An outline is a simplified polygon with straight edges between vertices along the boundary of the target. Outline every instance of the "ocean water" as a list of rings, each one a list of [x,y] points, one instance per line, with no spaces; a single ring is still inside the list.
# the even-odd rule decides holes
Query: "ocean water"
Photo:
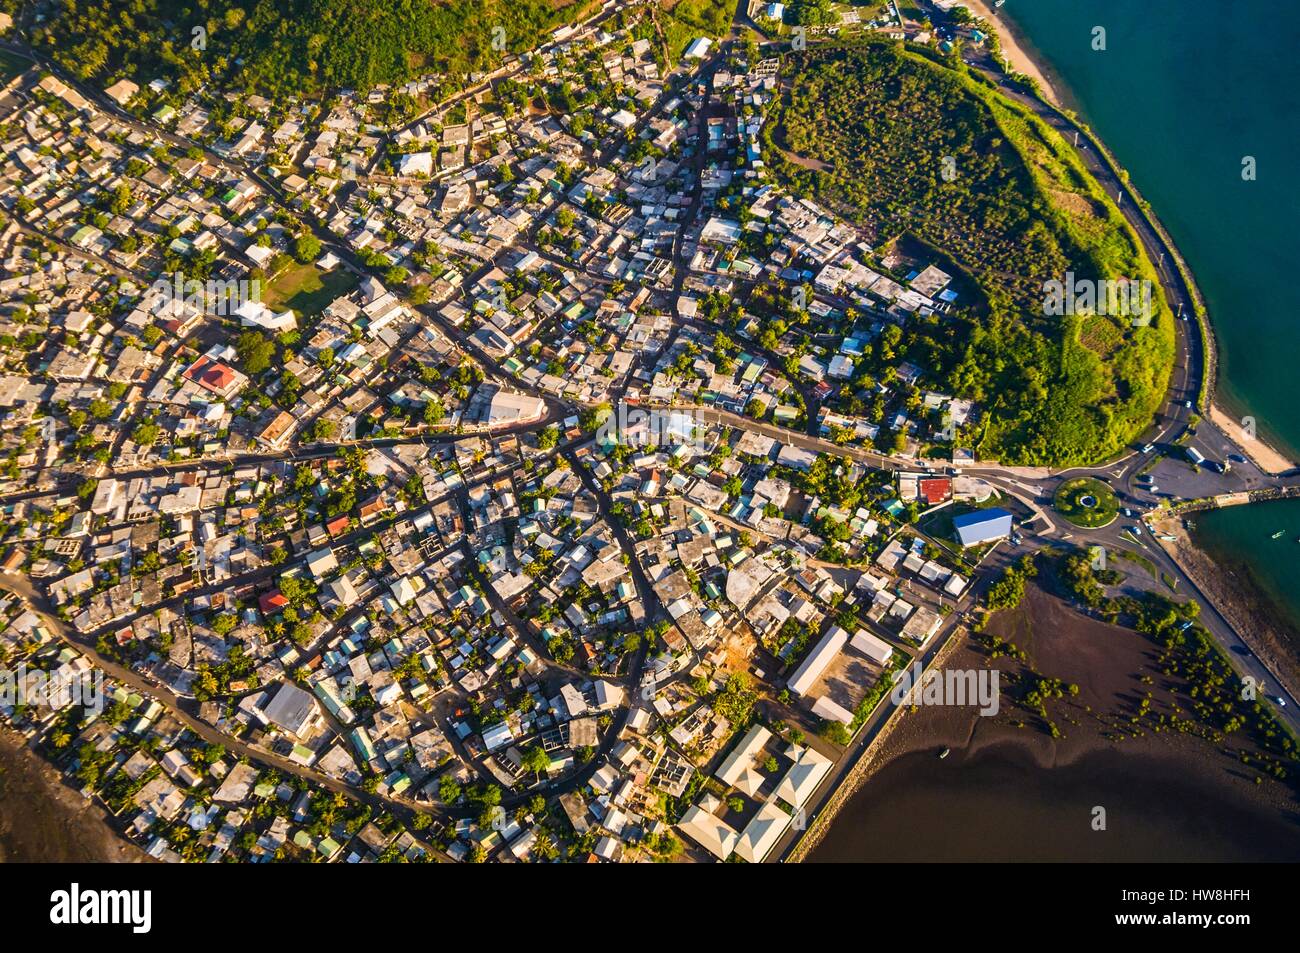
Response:
[[[1295,225],[1300,216],[1300,3],[1245,0],[1226,3],[1148,0],[1008,0],[1000,10],[1065,98],[1100,135],[1170,232],[1202,290],[1218,342],[1220,403],[1234,416],[1254,416],[1259,434],[1300,461],[1300,280],[1300,246]],[[1296,505],[1276,508],[1238,507],[1202,519],[1198,542],[1210,555],[1252,575],[1277,605],[1281,619],[1300,628],[1300,582],[1285,569],[1300,564]],[[1282,549],[1266,537],[1281,527],[1289,529]],[[1105,50],[1093,49],[1096,28],[1104,30]],[[1246,160],[1253,160],[1254,179],[1243,178]]]
[[[1300,218],[1300,94],[1300,4],[1261,0],[1235,0],[1231,3],[1172,0],[1008,0],[998,13],[1013,22],[1029,53],[1064,82],[1064,96],[1103,139],[1166,226],[1200,284],[1220,346],[1220,394],[1228,411],[1255,416],[1259,433],[1300,458],[1300,401],[1296,401],[1296,366],[1300,358],[1300,289],[1295,222]],[[1095,29],[1104,29],[1105,50],[1093,50]],[[1254,180],[1243,179],[1246,160],[1253,160]]]
[[[1231,413],[1254,416],[1260,435],[1300,460],[1300,258],[1295,226],[1300,217],[1300,4],[1261,0],[1008,0],[1000,10],[1065,98],[1105,142],[1168,229],[1199,282],[1219,343],[1219,401]],[[932,752],[904,756],[884,768],[847,803],[812,861],[1016,860],[1292,860],[1300,849],[1295,819],[1278,818],[1209,786],[1188,766],[1116,751],[1100,751],[1069,767],[1044,772],[1013,749],[996,749],[938,761]],[[1300,587],[1293,570],[1300,562],[1300,501],[1285,501],[1196,514],[1196,542],[1233,571],[1248,573],[1287,623],[1300,630]],[[1085,822],[1090,804],[1111,804],[1112,836],[1094,833]],[[1105,50],[1093,50],[1096,27],[1104,28]],[[1243,161],[1253,159],[1254,179],[1243,179]]]
[[[940,762],[932,751],[909,754],[888,763],[848,800],[827,834],[810,855],[810,862],[1180,862],[1293,861],[1300,853],[1300,826],[1280,813],[1231,796],[1206,776],[1197,764],[1101,748],[1068,766],[1043,771],[1020,749],[1005,744],[967,757],[959,752]],[[1095,805],[1106,808],[1106,830],[1098,831],[1091,824]]]
[[[1295,572],[1300,560],[1300,499],[1287,499],[1192,514],[1195,527],[1193,537],[1197,546],[1216,558],[1224,572],[1245,573],[1267,599],[1274,615],[1280,618],[1294,635],[1293,646],[1300,651],[1300,599]],[[1277,531],[1283,535],[1276,539],[1271,538]]]

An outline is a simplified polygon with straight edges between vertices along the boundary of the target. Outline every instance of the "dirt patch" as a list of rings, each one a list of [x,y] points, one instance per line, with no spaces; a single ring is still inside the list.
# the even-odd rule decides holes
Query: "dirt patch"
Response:
[[[1096,219],[1102,217],[1101,211],[1096,203],[1088,197],[1074,192],[1050,188],[1046,190],[1053,200],[1054,204],[1070,215],[1079,219],[1086,220]]]
[[[827,163],[817,159],[795,153],[786,149],[780,149],[781,154],[787,159],[794,164],[807,169],[823,172],[832,172],[834,167]]]

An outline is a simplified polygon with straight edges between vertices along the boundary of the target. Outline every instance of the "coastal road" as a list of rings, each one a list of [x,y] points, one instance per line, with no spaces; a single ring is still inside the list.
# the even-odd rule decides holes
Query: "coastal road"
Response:
[[[907,717],[897,710],[904,706],[894,700],[892,689],[863,724],[851,743],[833,765],[804,806],[805,830],[788,829],[767,857],[767,863],[785,863],[813,827],[833,797],[865,765],[864,761],[873,744],[892,723],[895,717]],[[957,639],[963,637],[966,631],[960,620],[994,580],[992,574],[985,573],[978,577],[966,593],[956,604],[941,630],[930,641],[929,646],[912,657],[921,663],[923,671],[929,671],[935,660]]]
[[[1195,407],[1204,395],[1206,406],[1213,380],[1204,381],[1202,372],[1207,356],[1212,364],[1214,353],[1204,354],[1205,343],[1196,319],[1193,293],[1175,264],[1179,256],[1127,180],[1116,173],[1110,162],[1092,147],[1086,131],[1057,107],[1028,92],[1006,74],[990,52],[980,51],[969,56],[966,63],[1003,95],[1031,112],[1058,133],[1065,142],[1072,145],[1081,163],[1114,200],[1141,242],[1148,256],[1157,267],[1166,299],[1176,316],[1175,360],[1165,404],[1157,418],[1162,418],[1145,437],[1146,443],[1169,439],[1170,434],[1185,427],[1189,412],[1182,402],[1191,401]],[[926,6],[934,22],[947,22],[948,15],[927,1]]]
[[[1197,407],[1208,415],[1217,364],[1212,333],[1207,328],[1204,335],[1195,314],[1195,294],[1175,262],[1181,257],[1127,178],[1104,155],[1100,155],[1079,123],[1045,100],[1028,93],[1008,77],[989,53],[971,56],[966,62],[1003,94],[1035,114],[1073,146],[1080,161],[1116,201],[1159,273],[1164,294],[1175,314],[1175,358],[1165,402],[1142,442],[1168,446],[1184,434]],[[1156,544],[1148,528],[1135,535],[1139,547],[1179,584],[1179,591],[1197,597],[1202,606],[1201,622],[1226,649],[1231,663],[1241,672],[1288,700],[1285,707],[1276,708],[1278,716],[1295,731],[1300,732],[1300,709],[1294,696],[1248,646],[1238,632],[1163,547]],[[1196,433],[1190,443],[1209,450],[1210,458],[1222,461],[1230,451],[1250,454],[1207,418],[1196,423]],[[1250,465],[1255,472],[1237,488],[1225,475],[1212,490],[1216,492],[1296,485],[1296,471],[1276,477]],[[1129,454],[1117,475],[1107,466],[1092,468],[1093,475],[1114,474],[1131,497],[1142,499],[1131,480],[1149,461],[1144,455]],[[1099,542],[1132,546],[1116,524]],[[1082,530],[1083,543],[1090,544],[1095,537]],[[946,15],[935,9],[935,17],[941,22]]]
[[[1226,651],[1226,657],[1242,677],[1250,676],[1259,688],[1260,696],[1282,696],[1288,703],[1284,706],[1273,705],[1275,714],[1300,737],[1300,706],[1295,695],[1290,691],[1220,611],[1212,600],[1153,536],[1150,525],[1121,517],[1107,526],[1092,531],[1070,526],[1072,541],[1082,546],[1102,546],[1111,554],[1121,550],[1135,551],[1152,561],[1157,571],[1153,584],[1145,587],[1155,592],[1173,597],[1160,578],[1163,573],[1176,583],[1176,595],[1195,599],[1201,607],[1198,621]],[[1136,533],[1131,530],[1135,524],[1141,527]]]

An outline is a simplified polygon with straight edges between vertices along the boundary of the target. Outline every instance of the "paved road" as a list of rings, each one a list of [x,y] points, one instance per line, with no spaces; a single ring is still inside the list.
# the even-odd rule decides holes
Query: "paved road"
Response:
[[[1202,392],[1203,342],[1192,321],[1177,321],[1177,358],[1165,404],[1145,439],[1169,445],[1185,431],[1191,411],[1183,402],[1196,402]],[[1104,160],[1092,153],[1080,136],[1080,159],[1120,201],[1121,207],[1159,269],[1167,300],[1186,317],[1192,314],[1192,294],[1171,264],[1172,254],[1126,184],[1118,179]],[[800,434],[711,408],[696,409],[704,420],[756,431],[807,450],[841,454],[881,469],[916,468],[916,461],[857,448],[841,447],[810,434]],[[696,119],[700,136],[693,162],[692,197],[674,242],[674,292],[680,292],[686,279],[687,235],[702,205],[703,131],[718,105],[711,97]],[[236,750],[242,744],[188,715],[176,696],[89,650],[82,640],[75,642],[79,651],[88,652],[114,676],[157,697],[202,736]],[[1003,490],[1045,510],[1064,473],[1035,477],[979,467],[975,472]],[[852,754],[842,759],[809,805],[812,817],[886,722],[893,702],[878,709],[861,733]],[[1072,469],[1068,475],[1091,473],[1117,482],[1117,488],[1138,501],[1144,501],[1132,478],[1149,460],[1136,452],[1101,467]],[[1074,125],[1067,117],[1017,89],[986,64],[975,64],[1007,95],[1025,105],[1073,142]],[[1256,657],[1242,655],[1240,638],[1203,597],[1207,608],[1202,619],[1210,630],[1230,650],[1234,663],[1260,678],[1272,678]],[[198,144],[135,119],[105,100],[99,90],[91,90],[63,76],[75,89],[127,124],[184,149]],[[342,444],[321,444],[279,453],[234,455],[220,463],[235,466],[285,459],[313,459],[336,455]],[[428,305],[420,309],[427,319],[493,374],[496,360]],[[210,160],[230,173],[251,178],[281,207],[290,208],[287,196],[252,168],[200,146]],[[544,420],[502,429],[497,434],[533,430],[581,407],[512,380],[510,385],[538,395],[547,403]],[[1149,541],[1149,534],[1139,534],[1139,547],[1159,566],[1179,581],[1180,592],[1196,592],[1194,585],[1162,550]],[[532,245],[545,220],[540,218],[514,243],[483,264],[461,287],[467,295],[507,250]],[[311,221],[309,225],[329,248],[361,273],[373,273],[320,222]],[[608,498],[580,463],[578,471],[625,547],[632,545],[621,525],[608,512]],[[374,797],[285,761],[283,769],[375,804]],[[1097,539],[1104,544],[1134,546],[1120,535],[1123,526],[1117,524],[1089,535],[1070,528],[1070,537],[1084,543]],[[738,2],[733,30],[705,64],[705,75],[721,63],[729,46],[739,34],[744,2]],[[362,442],[369,447],[461,439],[477,433],[382,439]],[[121,471],[120,477],[212,466],[213,461],[188,461],[179,465]],[[594,764],[540,790],[556,792],[578,786],[594,769]],[[1203,420],[1196,439],[1206,446],[1225,447],[1225,437]],[[648,607],[658,606],[643,574],[634,572],[637,587]],[[1271,481],[1260,475],[1238,473],[1235,479],[1249,478],[1261,485],[1282,485],[1297,477]],[[1300,721],[1300,707],[1293,702],[1282,714],[1294,728]],[[634,686],[644,660],[644,647],[631,666],[630,681]],[[0,497],[6,503],[48,491],[28,490]],[[250,757],[281,767],[274,756],[250,748]],[[928,661],[940,650],[946,640],[937,637],[923,657]],[[966,598],[971,599],[991,578],[983,573]],[[49,616],[51,631],[69,637],[63,624]],[[805,395],[812,430],[815,408]],[[39,64],[60,72],[38,54]],[[406,803],[379,799],[407,809]],[[1066,530],[1047,520],[1063,536]],[[612,158],[613,145],[601,158]]]
[[[52,635],[87,657],[109,677],[121,684],[157,700],[175,718],[196,735],[208,743],[221,745],[229,752],[310,782],[314,786],[344,794],[375,807],[389,810],[409,820],[413,812],[412,804],[362,790],[231,736],[197,717],[197,703],[192,699],[183,699],[158,682],[144,677],[100,653],[95,647],[76,634],[51,612],[50,606],[25,578],[0,574],[0,588],[23,598],[41,618]],[[436,808],[422,809],[429,813],[440,813]]]

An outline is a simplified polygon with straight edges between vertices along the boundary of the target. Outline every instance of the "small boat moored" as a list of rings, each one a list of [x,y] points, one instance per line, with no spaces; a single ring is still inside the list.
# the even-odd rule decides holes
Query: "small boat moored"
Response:
[[[946,747],[938,754],[938,758],[942,760],[947,757],[950,753],[951,749]]]

